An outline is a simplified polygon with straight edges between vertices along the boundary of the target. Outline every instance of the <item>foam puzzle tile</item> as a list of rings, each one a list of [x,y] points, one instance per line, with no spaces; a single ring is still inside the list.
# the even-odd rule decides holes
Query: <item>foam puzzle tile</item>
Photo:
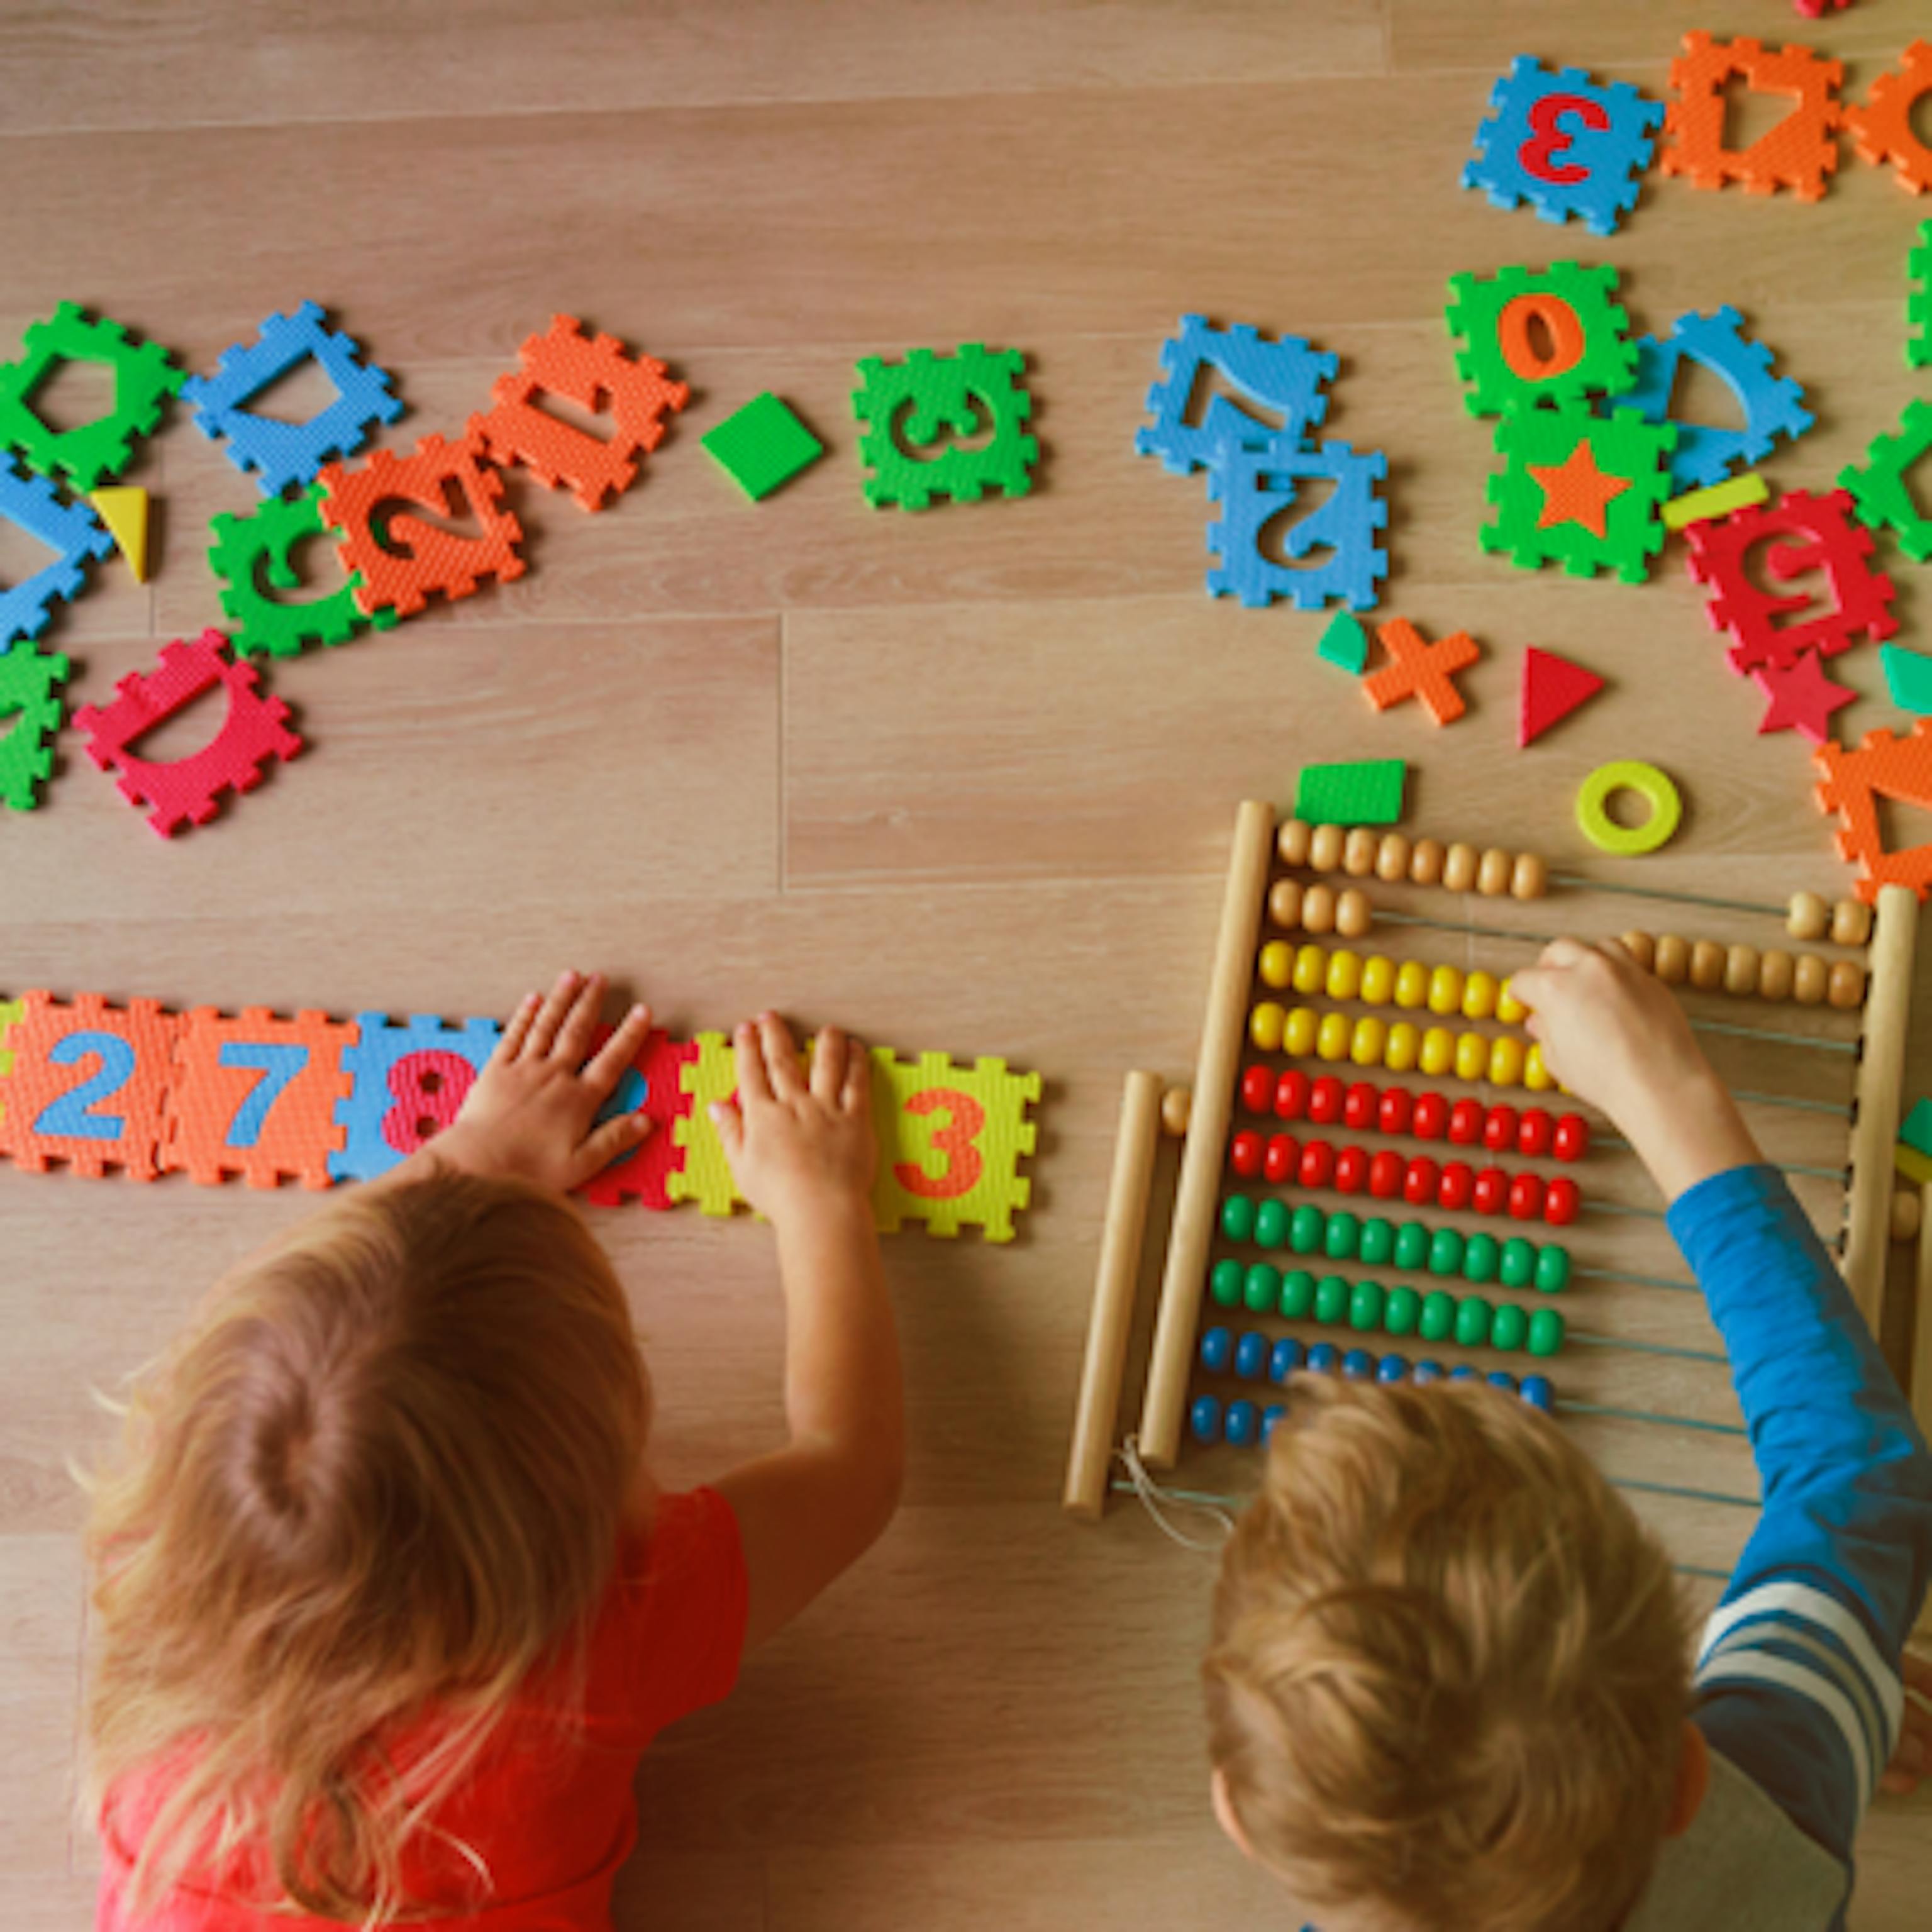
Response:
[[[1365,670],[1368,657],[1369,640],[1361,622],[1351,612],[1345,610],[1336,612],[1326,628],[1318,646],[1318,657],[1358,676]]]
[[[706,1216],[728,1216],[744,1198],[737,1189],[709,1109],[712,1102],[733,1100],[736,1088],[735,1050],[728,1036],[716,1031],[701,1031],[689,1043],[694,1050],[680,1066],[681,1088],[687,1104],[671,1129],[674,1145],[682,1154],[682,1162],[666,1178],[666,1192],[671,1202],[696,1202]]]
[[[152,343],[136,343],[122,325],[106,318],[90,320],[79,304],[63,302],[51,316],[29,325],[24,334],[22,358],[0,367],[0,445],[10,448],[30,468],[46,476],[64,476],[77,490],[86,491],[119,476],[130,460],[135,443],[154,432],[167,399],[181,389],[185,375],[166,350]],[[34,395],[62,364],[82,362],[104,364],[113,374],[114,404],[106,414],[65,430],[54,429],[34,408]]]
[[[548,332],[528,338],[520,349],[520,369],[498,378],[492,386],[494,406],[488,413],[472,416],[466,428],[495,464],[523,466],[550,489],[568,488],[583,509],[595,513],[631,484],[638,474],[640,458],[658,447],[670,415],[683,408],[690,395],[687,384],[670,380],[665,365],[647,356],[630,355],[620,340],[606,334],[589,334],[577,318],[559,314]],[[610,422],[611,434],[599,437],[539,406],[546,394],[559,397]]]
[[[1907,261],[1909,280],[1905,356],[1908,367],[1932,367],[1932,219],[1921,224]]]
[[[1293,816],[1307,823],[1346,825],[1386,825],[1397,823],[1402,817],[1407,766],[1402,759],[1304,765],[1298,775]]]
[[[14,1057],[12,1050],[13,1031],[25,1015],[26,1009],[23,1000],[0,1000],[0,1118],[4,1116],[5,1102],[4,1084],[12,1072]]]
[[[753,502],[763,500],[824,455],[824,446],[782,400],[768,391],[753,398],[701,437],[701,445]]]
[[[1707,592],[1706,616],[1712,628],[1730,634],[1730,664],[1740,674],[1763,667],[1789,668],[1807,649],[1834,656],[1867,638],[1876,642],[1895,634],[1899,626],[1890,611],[1895,591],[1889,578],[1871,568],[1874,536],[1852,520],[1850,494],[1841,489],[1822,495],[1793,490],[1766,506],[1749,507],[1723,519],[1695,524],[1688,531],[1689,571]],[[1806,588],[1784,595],[1759,581],[1760,575],[1788,581],[1822,572],[1832,604],[1808,615],[1817,602]],[[1755,572],[1746,567],[1765,545]]]
[[[1541,219],[1560,224],[1574,216],[1598,236],[1612,234],[1637,200],[1640,178],[1649,166],[1664,107],[1624,82],[1598,82],[1581,69],[1552,70],[1530,56],[1520,56],[1492,90],[1492,113],[1477,131],[1474,157],[1466,165],[1461,181],[1466,188],[1481,189],[1495,206],[1508,210],[1528,204]]]
[[[312,484],[326,463],[345,458],[362,447],[376,425],[395,421],[404,409],[386,372],[363,358],[359,344],[346,334],[328,328],[322,307],[306,301],[290,314],[272,314],[264,320],[254,342],[237,344],[224,352],[213,375],[190,378],[182,391],[183,400],[194,406],[196,425],[210,439],[224,443],[224,454],[270,497],[291,486]],[[293,424],[249,411],[244,404],[301,364],[312,362],[326,375],[338,392],[332,401],[305,422]]]
[[[1760,736],[1794,728],[1815,744],[1824,742],[1832,734],[1832,714],[1855,701],[1857,693],[1831,680],[1824,672],[1822,659],[1816,651],[1807,651],[1790,666],[1760,666],[1749,674],[1769,701],[1757,729]]]
[[[128,486],[104,486],[91,492],[88,502],[106,527],[138,584],[148,580],[148,541],[150,521],[148,494],[144,488]]]
[[[1605,688],[1605,680],[1596,673],[1555,652],[1528,646],[1523,654],[1519,695],[1517,747],[1526,748]]]
[[[642,1109],[654,1123],[653,1130],[638,1148],[604,1168],[578,1191],[594,1205],[614,1206],[633,1198],[646,1208],[661,1210],[676,1204],[669,1190],[670,1179],[682,1165],[683,1154],[675,1128],[689,1113],[692,1097],[683,1090],[682,1070],[697,1058],[699,1049],[695,1042],[674,1041],[662,1029],[654,1028],[598,1118],[599,1120]],[[601,1047],[610,1030],[601,1029],[596,1044]]]
[[[1013,1216],[1030,1203],[1031,1182],[1019,1172],[1021,1161],[1034,1151],[1036,1131],[1026,1110],[1041,1096],[1038,1074],[1014,1074],[1001,1058],[980,1058],[969,1068],[955,1065],[948,1055],[927,1052],[911,1062],[877,1047],[872,1050],[873,1100],[880,1153],[874,1196],[874,1222],[881,1232],[895,1232],[908,1220],[922,1223],[930,1234],[950,1238],[966,1226],[980,1226],[988,1242],[1003,1243],[1014,1238]]]
[[[1026,358],[1018,350],[990,352],[980,344],[965,344],[950,355],[919,348],[897,363],[866,357],[856,366],[862,385],[851,396],[855,416],[862,427],[859,454],[867,469],[863,494],[874,508],[895,504],[913,512],[924,509],[938,496],[970,502],[995,490],[1010,498],[1024,496],[1032,489],[1031,468],[1038,458],[1038,442],[1025,431],[1033,401],[1022,382]],[[985,443],[973,446],[944,437],[966,438],[990,430]]]
[[[113,539],[106,529],[85,504],[64,502],[46,478],[31,474],[0,451],[0,515],[26,535],[56,551],[56,557],[16,586],[0,586],[0,653],[20,640],[36,638],[49,622],[52,602],[73,599],[85,589],[86,562],[105,558],[113,550]]]
[[[1496,516],[1478,534],[1485,551],[1506,553],[1519,567],[1532,568],[1555,562],[1573,575],[1589,575],[1612,569],[1624,582],[1643,582],[1664,543],[1664,530],[1658,512],[1668,487],[1667,461],[1677,434],[1671,424],[1652,424],[1636,412],[1618,407],[1601,418],[1582,403],[1527,410],[1504,416],[1496,428],[1496,446],[1505,466],[1487,485]]]
[[[134,1000],[124,1007],[110,1006],[97,994],[83,993],[64,1003],[43,991],[22,994],[20,1015],[8,1031],[7,1045],[13,1060],[0,1093],[0,1151],[23,1169],[44,1172],[54,1163],[97,1178],[115,1168],[130,1180],[151,1180],[158,1172],[164,1097],[180,1022],[152,1000]]]
[[[472,595],[485,578],[506,583],[523,574],[526,566],[516,548],[524,534],[515,516],[499,508],[503,483],[500,472],[482,466],[481,441],[472,438],[454,444],[431,434],[404,458],[379,449],[358,469],[332,465],[321,472],[322,520],[340,537],[338,552],[344,572],[358,578],[355,598],[366,615],[390,608],[404,618],[421,612],[433,592],[454,600]],[[452,530],[400,509],[379,526],[376,512],[399,502],[412,505],[440,520],[462,519],[472,528]],[[451,490],[460,497],[460,507],[452,511]]]
[[[1716,190],[1735,182],[1753,194],[1772,194],[1781,187],[1808,202],[1821,198],[1840,158],[1836,135],[1842,112],[1837,94],[1843,77],[1842,65],[1795,44],[1775,50],[1748,38],[1719,41],[1702,31],[1685,34],[1682,53],[1671,67],[1672,97],[1667,105],[1660,166],[1664,174],[1683,177],[1695,187]],[[1729,86],[1742,79],[1753,92],[1789,94],[1794,104],[1784,118],[1743,151],[1725,145]]]
[[[1904,1179],[1919,1187],[1932,1182],[1932,1158],[1900,1142],[1894,1144],[1894,1171]]]
[[[1886,849],[1876,806],[1880,800],[1932,810],[1932,718],[1921,718],[1903,739],[1882,728],[1868,733],[1857,749],[1848,750],[1828,742],[1819,744],[1813,756],[1820,776],[1814,792],[1820,810],[1839,819],[1836,842],[1840,856],[1858,868],[1858,895],[1868,903],[1875,903],[1880,886],[1894,883],[1909,886],[1922,902],[1932,886],[1932,842],[1894,851]]]
[[[1454,358],[1465,386],[1464,405],[1472,416],[1491,416],[1541,402],[1564,402],[1620,394],[1630,387],[1636,376],[1636,346],[1627,340],[1628,317],[1618,299],[1618,272],[1613,266],[1558,262],[1544,271],[1508,266],[1488,277],[1462,274],[1450,278],[1445,320],[1450,333],[1460,344]],[[1544,332],[1540,341],[1532,323]]]
[[[1888,643],[1879,645],[1881,666],[1892,701],[1901,709],[1920,715],[1932,714],[1932,658],[1902,646]]]
[[[1718,484],[1733,471],[1763,460],[1780,440],[1794,440],[1814,424],[1798,383],[1772,374],[1773,352],[1745,337],[1740,313],[1726,305],[1707,316],[1693,311],[1679,317],[1667,336],[1639,338],[1636,382],[1618,401],[1653,422],[1672,422],[1678,432],[1670,460],[1670,488],[1679,494]],[[1742,429],[1689,422],[1670,415],[1671,396],[1686,358],[1712,371],[1724,380],[1745,420]]]
[[[1916,1100],[1901,1123],[1898,1137],[1901,1143],[1924,1155],[1932,1157],[1932,1100],[1922,1096]]]
[[[1205,578],[1210,596],[1233,595],[1249,608],[1264,608],[1279,598],[1307,610],[1338,602],[1358,610],[1373,606],[1389,566],[1379,534],[1388,525],[1388,507],[1376,494],[1387,474],[1387,458],[1379,452],[1356,452],[1344,442],[1330,442],[1310,451],[1279,438],[1264,446],[1230,447],[1210,472],[1210,496],[1222,504],[1222,515],[1208,528],[1208,550],[1216,561]],[[1262,544],[1297,501],[1297,483],[1312,478],[1330,481],[1334,490],[1314,510],[1281,530],[1281,548],[1292,562],[1278,562]]]
[[[1680,532],[1695,522],[1728,515],[1736,510],[1768,501],[1770,488],[1761,476],[1752,472],[1704,489],[1691,491],[1667,500],[1662,506],[1661,516],[1667,530]]]
[[[114,774],[118,788],[130,804],[148,812],[150,826],[164,838],[208,822],[219,812],[224,790],[244,794],[262,783],[271,762],[290,760],[301,752],[303,742],[286,726],[287,708],[280,700],[260,694],[257,670],[230,656],[222,632],[210,629],[194,641],[177,640],[164,647],[154,670],[127,675],[117,682],[116,700],[105,706],[86,706],[74,714],[74,725],[86,734],[84,748],[97,766]],[[133,756],[130,745],[218,684],[226,688],[228,709],[216,736],[199,752],[178,760],[156,764]]]
[[[352,1081],[342,1058],[357,1036],[357,1027],[309,1010],[286,1018],[256,1007],[230,1017],[205,1006],[182,1016],[164,1113],[161,1166],[187,1172],[198,1184],[219,1185],[226,1177],[239,1175],[253,1188],[274,1188],[286,1178],[315,1190],[331,1186],[330,1156],[341,1150],[345,1135],[334,1119],[338,1105],[349,1097]]]
[[[1932,45],[1922,40],[1912,43],[1901,57],[1898,70],[1880,76],[1874,83],[1864,104],[1845,109],[1843,122],[1862,159],[1875,165],[1892,164],[1900,187],[1915,195],[1932,190],[1932,152],[1914,128],[1916,105],[1932,93]]]
[[[1461,631],[1431,644],[1407,620],[1396,617],[1379,627],[1377,635],[1390,662],[1364,680],[1363,693],[1372,709],[1379,712],[1412,697],[1424,706],[1438,728],[1454,722],[1464,715],[1466,704],[1454,675],[1478,661],[1481,648]]]
[[[0,656],[0,801],[15,811],[30,811],[38,806],[41,788],[51,774],[52,757],[50,740],[60,727],[63,714],[62,692],[69,674],[69,661],[64,656],[40,651],[34,644],[22,642]]]
[[[328,1156],[328,1174],[334,1180],[369,1180],[390,1170],[454,1121],[471,1086],[494,1050],[502,1029],[494,1019],[472,1018],[458,1026],[432,1016],[415,1016],[397,1023],[378,1011],[356,1016],[356,1037],[344,1046],[341,1065],[352,1080],[349,1093],[334,1106],[334,1125],[342,1131],[341,1144]]]
[[[1870,446],[1863,463],[1846,466],[1837,477],[1838,486],[1850,494],[1858,519],[1870,530],[1889,529],[1906,556],[1920,562],[1932,561],[1932,518],[1922,513],[1910,478],[1915,470],[1932,452],[1932,403],[1916,398],[1906,404],[1899,431],[1878,436]]]
[[[235,652],[281,657],[296,655],[308,646],[339,646],[365,629],[388,630],[399,621],[393,608],[364,615],[356,598],[360,576],[343,572],[338,553],[332,544],[311,545],[308,555],[322,556],[327,579],[317,595],[284,598],[273,592],[315,589],[296,567],[295,554],[308,538],[325,536],[320,484],[293,497],[271,499],[245,516],[218,514],[210,522],[209,567],[220,584],[219,596]]]
[[[1272,339],[1248,324],[1218,328],[1202,315],[1183,315],[1178,334],[1164,343],[1160,357],[1166,375],[1150,387],[1145,404],[1153,421],[1135,434],[1136,453],[1158,456],[1166,469],[1180,476],[1214,463],[1225,449],[1252,445],[1301,445],[1324,419],[1329,404],[1324,387],[1339,371],[1339,358],[1294,336]],[[1240,400],[1210,392],[1198,423],[1189,421],[1198,388],[1212,380],[1239,392]],[[1253,412],[1256,408],[1280,415],[1279,424]]]

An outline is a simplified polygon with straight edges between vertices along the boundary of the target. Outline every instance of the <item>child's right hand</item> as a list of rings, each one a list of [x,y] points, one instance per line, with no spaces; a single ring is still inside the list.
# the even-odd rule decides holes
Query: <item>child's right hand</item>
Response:
[[[1683,1010],[1666,986],[1639,967],[1616,940],[1593,946],[1560,938],[1546,947],[1534,968],[1514,976],[1510,991],[1531,1012],[1527,1030],[1541,1043],[1547,1069],[1567,1089],[1604,1111],[1631,1143],[1671,1199],[1708,1175],[1762,1160],[1732,1101],[1700,1048]]]
[[[780,1230],[818,1210],[859,1208],[867,1212],[878,1160],[872,1117],[870,1059],[863,1044],[835,1028],[826,1027],[817,1038],[808,1079],[789,1029],[777,1015],[768,1012],[740,1026],[734,1034],[738,1078],[736,1102],[715,1102],[710,1111],[737,1185],[749,1202]]]

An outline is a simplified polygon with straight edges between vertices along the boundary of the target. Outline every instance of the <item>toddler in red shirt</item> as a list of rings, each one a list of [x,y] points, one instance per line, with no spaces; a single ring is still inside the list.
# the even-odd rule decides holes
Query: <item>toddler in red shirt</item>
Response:
[[[878,1538],[896,1508],[904,1457],[900,1366],[869,1205],[874,1160],[868,1058],[860,1042],[826,1028],[806,1072],[785,1025],[769,1012],[737,1030],[738,1099],[712,1111],[740,1189],[772,1222],[787,1303],[787,1445],[688,1495],[659,1494],[646,1471],[651,1392],[621,1286],[566,1196],[650,1130],[640,1114],[596,1118],[644,1042],[650,1015],[640,1006],[593,1051],[602,980],[566,974],[547,997],[528,996],[449,1130],[391,1174],[331,1204],[220,1283],[197,1323],[135,1387],[119,1462],[95,1480],[89,1528],[95,1645],[86,1715],[89,1798],[104,1842],[98,1924],[106,1932],[276,1932],[402,1921],[523,1932],[608,1927],[610,1886],[637,1837],[632,1776],[658,1730],[728,1694],[743,1654],[795,1616]]]

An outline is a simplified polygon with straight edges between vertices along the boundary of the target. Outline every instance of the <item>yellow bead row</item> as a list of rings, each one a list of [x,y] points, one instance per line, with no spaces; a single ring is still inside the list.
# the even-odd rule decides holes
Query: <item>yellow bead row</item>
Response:
[[[1336,1064],[1346,1060],[1362,1068],[1384,1066],[1394,1072],[1419,1071],[1424,1075],[1545,1091],[1557,1084],[1545,1068],[1540,1046],[1510,1036],[1495,1036],[1438,1027],[1420,1028],[1408,1020],[1388,1023],[1372,1015],[1358,1017],[1302,1006],[1286,1007],[1272,1000],[1258,1003],[1250,1014],[1249,1037],[1256,1049]]]
[[[1384,1006],[1426,1010],[1440,1017],[1460,1016],[1473,1020],[1497,1019],[1507,1024],[1520,1024],[1528,1011],[1509,994],[1508,982],[1480,968],[1466,972],[1450,964],[1395,961],[1379,954],[1364,957],[1348,949],[1274,940],[1263,946],[1259,957],[1259,976],[1268,988]]]

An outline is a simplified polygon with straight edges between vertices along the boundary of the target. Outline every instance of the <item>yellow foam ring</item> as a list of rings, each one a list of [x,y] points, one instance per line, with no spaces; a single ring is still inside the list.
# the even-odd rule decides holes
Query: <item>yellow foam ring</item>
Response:
[[[1419,1066],[1424,1075],[1438,1078],[1448,1073],[1454,1064],[1455,1052],[1454,1036],[1446,1029],[1431,1027],[1422,1034],[1420,1046]]]
[[[1324,1062],[1335,1062],[1347,1058],[1354,1025],[1348,1016],[1331,1011],[1322,1016],[1316,1038],[1316,1054]]]
[[[1500,986],[1496,1006],[1496,1018],[1506,1024],[1520,1024],[1528,1016],[1530,1010],[1514,998],[1510,990],[1512,982],[1506,978]]]
[[[1463,986],[1463,976],[1457,968],[1448,964],[1438,964],[1430,971],[1426,1001],[1430,1012],[1439,1016],[1449,1017],[1460,1012]]]
[[[1682,820],[1682,800],[1676,783],[1660,768],[1642,760],[1623,760],[1605,764],[1587,776],[1576,795],[1575,812],[1579,830],[1599,849],[1615,856],[1642,856],[1658,850],[1675,835]],[[1606,808],[1609,798],[1622,790],[1631,791],[1646,801],[1651,809],[1643,823],[1630,827],[1620,825],[1610,817]]]
[[[1394,962],[1386,956],[1374,955],[1364,962],[1359,996],[1364,1003],[1376,1006],[1386,1006],[1391,1001],[1396,971]]]
[[[1359,956],[1348,949],[1338,949],[1328,958],[1325,991],[1329,998],[1340,1000],[1353,1000],[1358,995],[1361,977],[1362,962]]]
[[[1307,944],[1298,948],[1294,958],[1291,981],[1294,991],[1306,996],[1318,994],[1322,990],[1326,969],[1326,950],[1319,945]]]
[[[1409,961],[1402,963],[1396,973],[1394,990],[1394,1003],[1400,1007],[1412,1010],[1423,1007],[1426,1002],[1429,969],[1420,962]]]
[[[1469,972],[1464,983],[1461,1011],[1465,1017],[1474,1020],[1485,1020],[1496,1016],[1498,1002],[1498,982],[1492,974],[1479,969]]]
[[[1484,1077],[1489,1062],[1489,1040],[1486,1036],[1475,1032],[1463,1032],[1456,1037],[1455,1069],[1457,1078],[1467,1082],[1479,1082]]]
[[[1546,1067],[1540,1042],[1530,1045],[1526,1054],[1522,1078],[1522,1084],[1530,1090],[1546,1091],[1553,1088],[1557,1084]]]
[[[1349,1058],[1358,1067],[1370,1068],[1381,1065],[1387,1046],[1388,1029],[1385,1022],[1374,1016],[1364,1016],[1357,1022],[1349,1051]]]
[[[1286,1016],[1282,1044],[1286,1052],[1297,1058],[1305,1058],[1314,1050],[1318,1017],[1312,1010],[1300,1006],[1290,1010]]]
[[[1489,1042],[1488,1078],[1492,1084],[1503,1087],[1514,1087],[1522,1082],[1526,1054],[1523,1042],[1511,1036],[1498,1036]]]
[[[1259,959],[1259,974],[1264,985],[1277,991],[1288,986],[1296,949],[1288,942],[1277,940],[1269,942],[1262,949]]]
[[[1416,1066],[1421,1042],[1420,1030],[1412,1022],[1403,1021],[1395,1022],[1389,1028],[1384,1064],[1392,1071],[1400,1072],[1411,1071]]]

